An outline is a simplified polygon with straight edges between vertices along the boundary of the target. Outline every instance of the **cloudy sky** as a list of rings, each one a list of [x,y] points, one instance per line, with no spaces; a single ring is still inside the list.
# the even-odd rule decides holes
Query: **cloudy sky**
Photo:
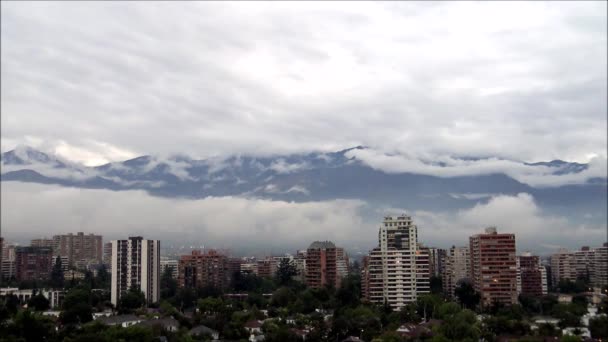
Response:
[[[606,175],[607,138],[607,2],[307,2],[172,2],[1,2],[1,151],[26,144],[90,166],[147,154],[162,155],[181,153],[202,158],[232,154],[266,155],[318,151],[334,151],[358,145],[371,147],[357,156],[371,166],[390,172],[415,172],[448,176],[487,173],[503,168],[513,170],[516,180],[540,185],[554,180],[494,161],[448,169],[442,170],[418,164],[418,160],[451,160],[460,157],[494,157],[531,162],[557,159],[592,163],[586,178]],[[234,198],[216,198],[192,201],[158,199],[141,192],[119,193],[6,183],[2,190],[2,225],[20,233],[25,226],[40,236],[55,230],[124,227],[127,220],[110,207],[118,203],[142,214],[149,207],[167,208],[133,224],[132,229],[182,229],[185,237],[205,229],[213,223],[226,222],[225,234],[269,238],[294,221],[304,228],[302,235],[290,235],[294,246],[301,239],[323,238],[331,230],[337,239],[353,232],[345,242],[360,247],[377,234],[361,216],[364,201],[292,203]],[[486,224],[513,224],[512,219],[492,213],[510,213],[520,217],[519,225],[532,237],[545,225],[573,228],[567,218],[547,216],[528,194],[499,196],[464,211],[449,213],[416,212],[418,219],[430,228],[420,235],[441,244]],[[591,227],[577,221],[573,245],[605,235],[606,225]],[[237,212],[247,212],[257,223],[243,232],[243,225],[233,219]],[[555,246],[569,239],[558,234],[545,243]],[[453,237],[441,230],[452,224],[459,227]],[[41,215],[24,215],[25,206]]]
[[[2,2],[2,151],[22,143],[55,151],[66,158],[96,164],[143,154],[184,153],[202,157],[230,153],[266,154],[341,149],[361,144],[385,151],[404,151],[417,154],[499,156],[528,161],[559,159],[585,162],[594,156],[606,157],[606,2],[419,2],[347,2],[224,3],[102,2],[98,3]]]

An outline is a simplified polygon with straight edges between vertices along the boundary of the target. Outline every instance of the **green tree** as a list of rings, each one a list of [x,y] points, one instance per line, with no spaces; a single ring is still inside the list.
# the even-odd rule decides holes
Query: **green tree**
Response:
[[[442,294],[443,292],[443,284],[442,277],[438,276],[432,276],[430,279],[430,289],[432,294]]]
[[[336,292],[335,296],[336,302],[338,308],[352,307],[356,307],[360,304],[361,284],[361,279],[359,275],[354,275],[350,274],[342,280],[340,288]]]
[[[417,302],[417,309],[418,315],[422,317],[426,321],[430,319],[435,317],[435,312],[443,302],[442,298],[436,295],[426,294],[418,297]]]
[[[118,311],[121,313],[130,313],[137,309],[143,307],[146,303],[145,295],[140,290],[135,287],[133,287],[121,296],[118,305]]]
[[[90,290],[82,288],[72,288],[66,295],[63,302],[60,318],[63,324],[82,324],[92,320],[92,307],[90,303]]]
[[[558,330],[556,326],[550,323],[543,323],[538,326],[537,334],[540,336],[558,336],[560,335],[560,331]]]
[[[476,308],[480,301],[480,294],[474,290],[473,286],[468,282],[462,282],[455,290],[454,292],[460,303],[463,307],[472,310]]]
[[[170,267],[166,267],[161,276],[160,285],[160,295],[161,299],[166,299],[171,298],[175,296],[177,292],[177,280],[173,278],[173,266],[168,266]]]
[[[463,341],[467,340],[478,341],[480,334],[480,330],[477,323],[477,319],[475,313],[469,310],[465,309],[453,315],[446,317],[440,329],[441,333],[448,338],[455,341]]]
[[[111,284],[110,279],[110,275],[105,264],[102,264],[100,268],[98,270],[96,279],[98,287],[104,289],[109,289]]]
[[[589,322],[589,329],[592,337],[598,339],[608,339],[608,316],[598,316],[600,317],[592,318]]]
[[[282,258],[278,266],[276,274],[279,285],[285,286],[291,281],[292,277],[297,275],[297,268],[293,262],[285,258]]]
[[[28,308],[34,309],[36,311],[44,311],[49,309],[49,301],[41,292],[37,292],[39,293],[33,295],[28,302]]]
[[[36,314],[35,314],[28,310],[23,310],[18,313],[15,318],[12,327],[12,332],[14,336],[20,337],[27,342],[31,341],[34,342],[49,340],[54,336],[54,323],[49,318]]]
[[[64,286],[64,274],[62,266],[61,257],[57,256],[51,272],[51,286],[55,289],[62,289]]]
[[[224,307],[224,303],[222,299],[220,298],[210,297],[206,297],[208,298],[200,299],[198,301],[198,308],[202,314],[215,314],[221,312]]]

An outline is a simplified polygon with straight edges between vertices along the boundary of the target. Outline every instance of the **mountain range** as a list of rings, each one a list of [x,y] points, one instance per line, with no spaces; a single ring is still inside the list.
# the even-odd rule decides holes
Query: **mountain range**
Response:
[[[605,211],[607,202],[606,177],[594,177],[578,183],[539,187],[522,182],[506,172],[460,176],[441,176],[408,172],[389,172],[373,167],[357,156],[357,152],[366,151],[365,147],[360,146],[336,152],[297,154],[267,157],[244,156],[244,155],[196,160],[184,155],[176,155],[165,158],[143,156],[128,160],[91,167],[61,159],[55,155],[44,153],[30,147],[22,146],[1,154],[1,180],[48,184],[91,189],[124,190],[143,190],[154,196],[182,198],[198,198],[226,196],[240,196],[299,202],[340,199],[360,199],[387,207],[431,210],[437,208],[457,209],[466,207],[497,194],[513,195],[524,192],[531,194],[540,205],[555,211],[572,210]],[[532,170],[550,170],[550,176],[575,176],[589,169],[589,165],[558,160],[546,162],[528,163],[509,161],[528,167]],[[438,168],[447,167],[443,162],[432,163]],[[467,161],[484,160],[469,157]]]

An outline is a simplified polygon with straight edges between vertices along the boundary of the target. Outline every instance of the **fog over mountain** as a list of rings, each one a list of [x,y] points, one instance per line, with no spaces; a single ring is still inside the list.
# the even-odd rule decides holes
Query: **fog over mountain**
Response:
[[[382,157],[404,159],[403,170],[394,167],[384,170],[366,155],[379,155],[368,148],[359,147],[331,153],[312,153],[269,157],[229,156],[205,160],[195,160],[183,155],[162,158],[146,156],[89,168],[27,147],[20,147],[2,154],[3,210],[3,227],[7,229],[27,225],[32,231],[48,234],[65,230],[103,231],[113,237],[127,230],[130,234],[155,235],[172,244],[196,241],[198,245],[213,245],[241,252],[282,251],[306,247],[304,241],[329,238],[339,241],[353,251],[363,251],[373,246],[378,222],[383,215],[407,212],[419,223],[421,239],[430,244],[446,247],[454,243],[465,243],[468,236],[488,225],[499,225],[501,229],[517,232],[521,248],[547,251],[559,245],[572,245],[601,240],[606,230],[606,202],[607,190],[604,163],[596,161],[586,164],[559,161],[527,163],[491,158],[479,159],[445,159],[441,162],[414,161],[395,155]],[[24,221],[19,213],[18,202],[35,210],[36,214]],[[406,165],[423,166],[414,170],[407,169]]]
[[[421,238],[427,244],[445,247],[465,243],[468,235],[490,225],[518,233],[518,249],[549,252],[560,246],[598,245],[606,240],[608,147],[607,2],[312,2],[1,2],[1,155],[2,235],[14,240],[80,230],[117,238],[137,233],[177,244],[192,242],[221,246],[241,252],[292,250],[305,247],[313,239],[330,239],[350,249],[366,251],[375,244],[378,224],[384,214],[411,213],[418,224]]]

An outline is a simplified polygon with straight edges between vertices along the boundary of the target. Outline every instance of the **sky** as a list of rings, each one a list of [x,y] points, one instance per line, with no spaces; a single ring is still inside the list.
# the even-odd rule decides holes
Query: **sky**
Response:
[[[96,3],[36,2],[2,2],[2,95],[1,142],[2,152],[23,144],[54,152],[68,159],[94,165],[146,154],[182,153],[198,157],[239,153],[266,154],[337,150],[363,144],[386,153],[405,152],[415,156],[495,156],[527,161],[562,160],[587,162],[594,157],[606,157],[607,68],[606,2],[532,2],[211,2],[100,2]]]
[[[186,154],[201,159],[234,154],[267,155],[340,150],[362,144],[370,149],[351,152],[371,167],[388,172],[412,172],[447,177],[503,171],[522,182],[539,186],[569,183],[568,177],[597,177],[607,174],[607,1],[498,2],[309,2],[1,2],[1,88],[0,149],[4,152],[24,144],[88,166],[146,155]],[[298,203],[229,197],[186,201],[155,198],[143,192],[70,189],[53,186],[2,182],[2,225],[18,237],[46,235],[65,231],[102,229],[115,238],[126,229],[169,238],[168,230],[197,241],[203,231],[206,241],[219,245],[240,239],[264,247],[280,232],[286,246],[300,249],[303,240],[332,238],[361,251],[373,247],[377,225],[362,215],[368,202],[344,200]],[[606,225],[589,225],[545,213],[528,193],[514,196],[498,195],[459,212],[412,212],[421,227],[421,238],[446,247],[489,224],[520,233],[523,248],[546,251],[565,245],[571,247],[605,239]],[[500,159],[531,162],[559,159],[591,164],[588,173],[554,179]],[[536,239],[547,225],[557,232],[541,241]],[[431,167],[420,161],[445,161],[450,168]],[[482,162],[461,161],[462,157],[496,157]],[[295,224],[302,229],[282,231]],[[137,212],[137,221],[128,217]]]

